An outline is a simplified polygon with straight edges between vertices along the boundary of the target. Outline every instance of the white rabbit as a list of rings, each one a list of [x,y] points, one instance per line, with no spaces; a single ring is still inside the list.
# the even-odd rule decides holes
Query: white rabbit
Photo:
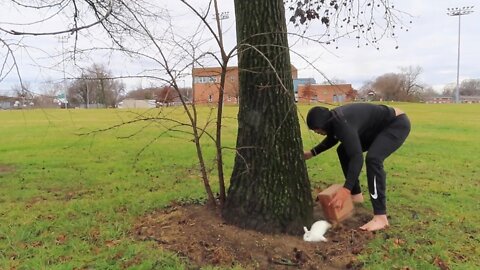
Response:
[[[329,228],[331,228],[331,224],[326,221],[322,220],[321,220],[312,224],[310,232],[307,228],[308,227],[303,227],[305,232],[303,237],[304,241],[313,242],[321,241],[326,242],[327,242],[327,240],[324,236],[324,235]]]

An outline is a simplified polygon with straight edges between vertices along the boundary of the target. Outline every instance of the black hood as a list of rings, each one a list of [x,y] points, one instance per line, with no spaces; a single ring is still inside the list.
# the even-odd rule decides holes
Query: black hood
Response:
[[[326,125],[332,117],[332,112],[327,108],[318,106],[310,109],[307,115],[307,116],[306,120],[308,128],[312,130],[317,129],[326,129]]]

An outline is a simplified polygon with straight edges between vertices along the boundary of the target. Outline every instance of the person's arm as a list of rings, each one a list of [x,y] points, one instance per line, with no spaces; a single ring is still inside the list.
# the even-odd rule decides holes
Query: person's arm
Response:
[[[312,157],[317,155],[329,149],[335,145],[339,141],[332,135],[327,135],[327,137],[321,142],[316,146],[310,150]]]
[[[351,195],[351,191],[355,183],[356,179],[358,179],[361,169],[363,165],[363,154],[360,140],[356,131],[348,126],[342,126],[337,133],[340,140],[349,158],[349,162],[345,181],[344,185],[333,197],[330,203],[333,206],[338,209],[342,209],[345,201]]]

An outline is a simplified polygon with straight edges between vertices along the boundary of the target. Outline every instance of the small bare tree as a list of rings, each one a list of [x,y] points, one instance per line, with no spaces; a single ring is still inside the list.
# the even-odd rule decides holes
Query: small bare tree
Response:
[[[206,9],[194,6],[190,1],[179,0],[185,10],[194,15],[200,23],[187,34],[177,28],[167,9],[162,6],[146,1],[101,0],[97,1],[48,1],[25,3],[18,1],[10,3],[20,10],[42,10],[49,14],[46,18],[61,18],[70,21],[71,28],[42,31],[29,30],[46,21],[30,23],[22,22],[27,30],[13,30],[0,24],[0,40],[5,46],[7,55],[11,61],[10,69],[3,69],[0,75],[4,77],[13,70],[17,70],[18,76],[21,81],[21,73],[16,62],[13,48],[16,43],[10,40],[17,36],[52,36],[66,34],[73,34],[72,44],[69,51],[74,61],[85,58],[94,53],[104,51],[113,54],[122,54],[132,58],[150,62],[157,67],[146,69],[135,75],[121,76],[125,78],[147,78],[171,87],[177,94],[188,118],[188,122],[182,122],[175,119],[165,119],[159,112],[158,119],[172,124],[168,131],[174,132],[183,127],[190,127],[196,148],[203,181],[210,205],[216,205],[217,201],[210,186],[209,177],[200,140],[204,135],[212,139],[217,147],[216,158],[220,190],[219,201],[221,205],[225,199],[225,189],[223,168],[221,135],[223,99],[227,64],[234,51],[226,52],[224,48],[217,1],[212,1],[207,4]],[[223,68],[219,86],[219,101],[217,111],[215,135],[210,134],[205,126],[200,125],[195,105],[190,103],[181,93],[178,82],[195,67],[202,66],[211,59]],[[105,47],[82,46],[81,40],[84,36],[82,32],[104,40],[110,40],[112,44]],[[219,53],[201,49],[204,43],[213,39],[216,43]],[[99,80],[101,98],[106,100],[104,80]],[[215,16],[215,25],[208,23],[212,12]],[[136,121],[155,120],[138,117]],[[207,119],[208,126],[212,121]]]

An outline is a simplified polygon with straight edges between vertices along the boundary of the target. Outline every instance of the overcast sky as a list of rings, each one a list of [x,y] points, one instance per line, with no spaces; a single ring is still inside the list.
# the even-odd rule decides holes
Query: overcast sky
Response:
[[[396,32],[396,40],[388,39],[382,40],[379,50],[363,44],[357,49],[356,42],[345,39],[333,44],[322,46],[316,43],[308,43],[293,36],[289,36],[292,63],[299,71],[299,77],[314,77],[318,83],[325,80],[319,71],[329,78],[342,80],[352,84],[356,88],[360,88],[365,82],[386,73],[399,72],[401,67],[420,66],[423,70],[420,79],[422,83],[429,85],[440,92],[446,84],[455,84],[457,71],[458,17],[447,16],[447,8],[467,6],[475,6],[475,0],[438,0],[432,1],[398,0],[390,2],[398,9],[413,15],[403,17],[407,30],[401,29]],[[50,57],[59,53],[63,50],[57,38],[26,37],[21,41],[32,48],[28,50],[18,50],[17,59],[24,81],[34,85],[49,79],[61,79],[63,75],[63,67],[60,60],[50,61]],[[480,4],[471,15],[461,16],[461,42],[460,79],[480,79]],[[235,43],[235,33],[233,0],[219,0],[221,12],[229,12],[229,18],[222,21],[227,47],[233,47]],[[104,62],[100,56],[96,61],[106,65],[115,75],[131,73],[121,69],[126,67],[133,69],[145,66],[145,63],[136,63],[132,60],[109,58]],[[0,94],[9,94],[13,85],[18,84],[18,80],[12,72],[0,85]],[[18,19],[18,14],[13,14],[11,9],[4,8],[0,10],[0,23],[10,20],[14,16]],[[190,14],[182,14],[177,25],[189,25]],[[307,35],[322,30],[321,24],[316,23],[307,31]],[[144,82],[126,81],[129,90],[144,84]],[[312,68],[302,57],[314,63],[316,69]],[[289,32],[299,31],[289,23]],[[190,80],[185,78],[184,83],[189,84]]]
[[[345,80],[352,83],[357,88],[361,87],[365,81],[389,72],[399,72],[399,67],[414,66],[420,66],[423,70],[421,81],[426,84],[433,86],[435,90],[442,90],[444,85],[456,82],[457,66],[458,26],[458,17],[453,17],[446,15],[447,8],[474,5],[476,1],[459,1],[443,0],[429,1],[404,0],[395,2],[396,7],[411,14],[413,18],[408,32],[402,31],[398,32],[396,43],[400,46],[396,50],[394,42],[384,42],[379,51],[367,46],[359,48],[352,46],[343,46],[338,50],[334,50],[336,56],[324,52],[320,52],[323,61],[321,69],[329,76]],[[480,79],[480,11],[480,6],[474,8],[475,12],[461,18],[461,40],[460,79]],[[303,76],[316,75],[308,70],[299,73]],[[314,54],[316,48],[310,48]]]

